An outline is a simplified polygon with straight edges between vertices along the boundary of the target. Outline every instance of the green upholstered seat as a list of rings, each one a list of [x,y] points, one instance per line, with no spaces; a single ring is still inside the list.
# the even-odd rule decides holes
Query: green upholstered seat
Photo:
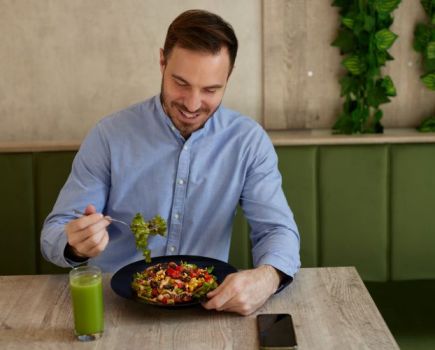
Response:
[[[302,266],[320,266],[355,265],[365,281],[376,281],[412,279],[435,279],[435,220],[431,219],[435,200],[435,163],[431,161],[435,155],[435,144],[397,145],[286,146],[276,147],[283,181],[283,188],[298,225],[301,236],[301,254]],[[43,260],[40,254],[39,241],[41,227],[69,173],[75,152],[65,152],[5,153],[0,155],[1,178],[0,187],[3,200],[0,205],[0,217],[2,224],[0,234],[1,263],[0,274],[64,272]],[[235,218],[230,253],[230,261],[239,268],[250,268],[252,263],[248,225],[239,208]]]
[[[35,173],[35,192],[36,214],[36,230],[38,238],[38,249],[39,247],[39,236],[45,219],[52,209],[60,190],[63,186],[71,170],[71,167],[75,152],[43,152],[39,153],[35,153],[34,158],[35,165],[34,169]],[[51,263],[46,261],[42,256],[39,248],[36,253],[37,257],[37,269],[38,273],[64,273],[67,269],[60,268]]]
[[[33,274],[37,271],[35,265],[36,243],[34,213],[33,178],[33,173],[32,154],[7,153],[9,154],[0,154],[0,192],[1,196],[0,205],[0,275],[25,274]]]
[[[392,175],[391,184],[391,223],[392,243],[391,247],[392,259],[392,278],[396,280],[417,279],[435,279],[435,145],[420,145],[393,145],[391,151],[391,171]]]
[[[388,237],[388,146],[339,146],[321,147],[319,157],[319,235],[321,251],[321,266],[355,266],[363,279],[371,281],[385,281],[389,278]]]
[[[317,153],[317,148],[312,145],[307,147],[277,147],[277,153],[279,161],[279,168],[282,176],[283,188],[288,202],[293,212],[297,224],[301,239],[301,246],[300,251],[302,267],[311,267],[318,266],[318,220],[317,215],[318,211],[317,198],[317,169],[316,165]]]

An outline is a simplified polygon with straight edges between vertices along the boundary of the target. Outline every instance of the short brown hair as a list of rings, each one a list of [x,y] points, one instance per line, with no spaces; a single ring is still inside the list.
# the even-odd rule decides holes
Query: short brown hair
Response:
[[[232,26],[217,15],[204,10],[189,10],[180,14],[169,26],[163,50],[165,60],[167,60],[173,48],[177,45],[183,48],[195,51],[202,51],[217,54],[223,46],[227,47],[229,53],[230,63],[230,74],[234,66],[238,48],[238,42]]]

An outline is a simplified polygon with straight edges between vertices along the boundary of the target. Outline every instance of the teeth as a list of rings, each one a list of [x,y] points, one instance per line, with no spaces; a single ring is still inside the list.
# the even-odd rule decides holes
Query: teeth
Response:
[[[187,118],[194,118],[198,116],[198,114],[193,114],[185,112],[180,110],[181,113]]]

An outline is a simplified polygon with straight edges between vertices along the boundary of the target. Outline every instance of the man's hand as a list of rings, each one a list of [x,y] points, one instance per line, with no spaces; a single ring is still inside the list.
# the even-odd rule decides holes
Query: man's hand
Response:
[[[268,298],[277,291],[280,281],[280,275],[278,271],[270,265],[262,265],[254,269],[247,270],[231,274],[226,277],[222,284],[206,295],[210,299],[202,305],[207,309],[215,309],[219,311],[226,311],[235,312],[244,315],[248,315],[254,312],[265,303]]]
[[[110,222],[107,218],[106,220],[101,213],[96,213],[96,208],[92,205],[88,205],[85,210],[85,215],[77,219],[71,221],[65,226],[68,242],[74,254],[75,255],[82,258],[88,258],[97,256],[105,249],[109,241],[108,233],[106,229]]]

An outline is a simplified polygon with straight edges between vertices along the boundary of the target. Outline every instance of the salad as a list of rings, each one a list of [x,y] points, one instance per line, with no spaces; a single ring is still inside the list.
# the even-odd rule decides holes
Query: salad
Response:
[[[202,268],[184,261],[179,264],[172,262],[168,263],[158,263],[147,268],[142,272],[137,272],[134,276],[132,287],[136,292],[138,297],[148,302],[160,304],[175,304],[186,303],[191,301],[204,299],[206,294],[218,286],[216,277],[212,274],[214,267]]]
[[[142,250],[142,252],[146,262],[151,262],[151,252],[148,248],[148,239],[149,235],[154,235],[158,234],[164,236],[166,232],[166,222],[162,217],[158,215],[146,222],[143,217],[140,213],[137,213],[133,219],[131,223],[130,228],[134,235],[135,236],[136,246],[138,250]]]

